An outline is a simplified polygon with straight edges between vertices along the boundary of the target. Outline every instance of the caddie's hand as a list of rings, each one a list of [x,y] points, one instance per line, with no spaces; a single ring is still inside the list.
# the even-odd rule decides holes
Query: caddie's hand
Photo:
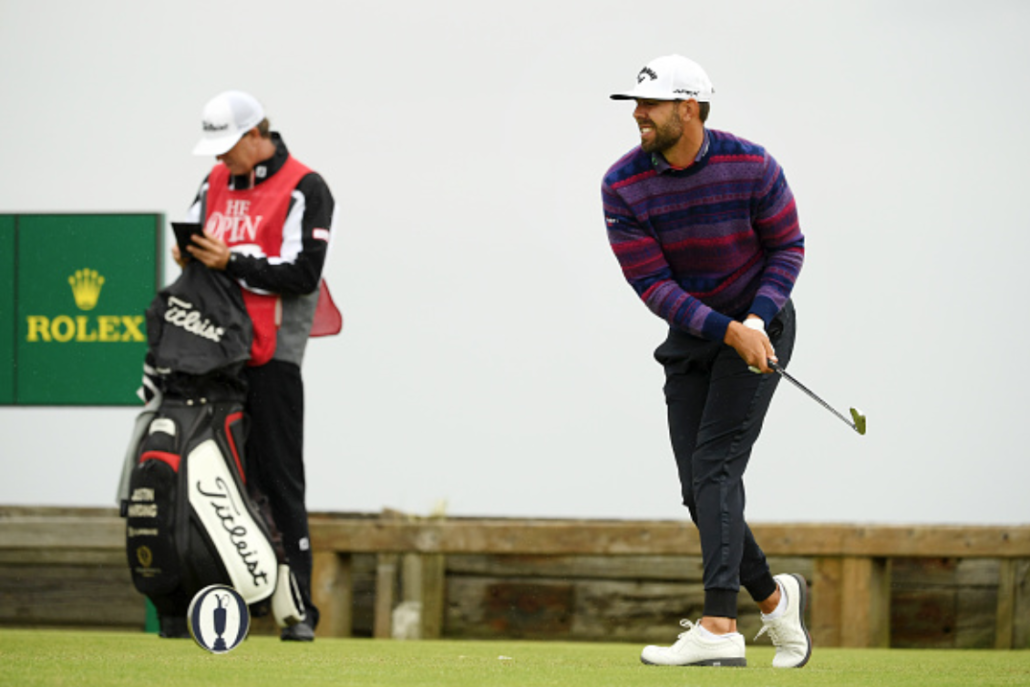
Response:
[[[184,268],[189,259],[189,256],[182,256],[177,244],[174,244],[171,249],[172,256],[174,261],[181,267],[179,268]]]
[[[211,269],[224,270],[229,261],[231,254],[229,248],[224,242],[205,231],[203,236],[192,235],[192,245],[187,246],[187,249],[192,256]]]
[[[764,324],[760,318],[755,317],[747,319],[746,324],[731,322],[724,339],[725,343],[732,346],[752,371],[767,374],[774,371],[768,365],[769,360],[778,362],[775,352],[769,339],[764,330]]]

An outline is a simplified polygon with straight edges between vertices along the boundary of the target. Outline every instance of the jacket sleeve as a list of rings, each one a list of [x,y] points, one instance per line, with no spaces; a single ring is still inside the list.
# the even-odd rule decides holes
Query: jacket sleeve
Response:
[[[291,295],[309,294],[317,290],[335,224],[335,203],[328,186],[319,174],[312,172],[303,177],[293,192],[283,231],[283,245],[278,257],[257,257],[234,253],[226,269],[229,275],[241,281],[247,288],[272,293]]]
[[[209,176],[204,178],[198,191],[185,216],[183,222],[202,223],[205,212],[206,197],[209,186]]]

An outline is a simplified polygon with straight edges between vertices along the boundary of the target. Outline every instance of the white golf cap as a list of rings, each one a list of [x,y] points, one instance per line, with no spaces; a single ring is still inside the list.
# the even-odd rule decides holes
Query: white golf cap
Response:
[[[248,130],[256,126],[265,118],[263,107],[252,95],[238,91],[226,91],[211,99],[204,107],[202,118],[203,136],[193,149],[193,155],[214,156],[223,154],[232,148]]]
[[[679,55],[669,55],[654,59],[638,72],[633,90],[610,95],[613,100],[643,99],[656,100],[686,100],[693,99],[699,102],[710,102],[714,93],[714,89],[708,76],[698,64],[687,58]]]

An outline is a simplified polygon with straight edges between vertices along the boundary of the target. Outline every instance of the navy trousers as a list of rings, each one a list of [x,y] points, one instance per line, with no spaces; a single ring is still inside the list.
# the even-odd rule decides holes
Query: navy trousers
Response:
[[[297,581],[307,614],[307,619],[313,628],[317,626],[319,611],[311,602],[312,557],[305,499],[305,475],[303,454],[304,394],[300,368],[292,363],[273,360],[261,366],[245,368],[244,376],[248,386],[246,408],[250,421],[245,451],[248,477],[266,495],[276,524],[281,534],[288,559]]]
[[[745,520],[745,494],[743,476],[779,380],[779,374],[760,375],[750,372],[736,351],[724,343],[705,340],[672,328],[666,340],[655,350],[655,358],[664,366],[666,375],[665,391],[669,430],[680,479],[683,501],[699,531],[703,558],[705,598],[704,615],[737,618],[737,595],[743,585],[757,602],[768,598],[776,589],[767,561]],[[795,312],[789,300],[767,329],[780,364],[785,367],[791,358],[795,335]]]

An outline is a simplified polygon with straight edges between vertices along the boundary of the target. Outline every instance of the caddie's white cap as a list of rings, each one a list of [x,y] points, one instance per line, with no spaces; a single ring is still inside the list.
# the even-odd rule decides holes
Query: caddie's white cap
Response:
[[[708,76],[698,64],[687,58],[679,55],[669,55],[654,59],[638,72],[633,90],[610,95],[613,100],[643,99],[656,100],[686,100],[693,99],[699,102],[710,102],[714,93],[714,89]]]
[[[246,132],[260,123],[265,117],[263,107],[252,95],[239,91],[226,91],[216,96],[205,105],[202,117],[202,137],[193,150],[193,155],[214,156],[223,154],[232,148]]]

